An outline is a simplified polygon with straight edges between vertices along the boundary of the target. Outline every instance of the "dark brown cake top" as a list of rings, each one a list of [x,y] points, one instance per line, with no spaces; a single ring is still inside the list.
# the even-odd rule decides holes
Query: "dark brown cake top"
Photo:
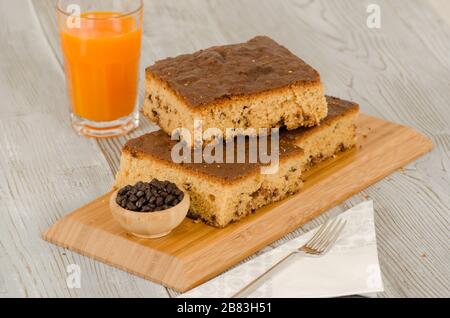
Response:
[[[135,139],[129,140],[123,149],[134,157],[141,158],[148,156],[160,160],[169,164],[178,165],[183,168],[211,177],[224,182],[231,182],[245,177],[250,174],[259,173],[262,164],[258,163],[249,163],[248,148],[248,141],[246,145],[245,163],[174,163],[171,154],[173,148],[177,142],[172,140],[165,132],[161,131],[146,134]],[[280,140],[279,153],[280,161],[289,156],[302,154],[303,150],[290,143]],[[270,155],[270,136],[268,139],[268,150]],[[226,149],[224,149],[224,162],[226,162]],[[237,154],[237,146],[235,146],[234,154]],[[191,149],[191,159],[194,156]]]
[[[193,108],[224,100],[232,97],[253,94],[280,88],[296,83],[315,82],[321,80],[318,72],[288,50],[268,37],[264,36],[258,36],[245,43],[232,45],[214,47],[194,53],[166,59],[157,62],[146,70],[166,83]]]
[[[326,96],[326,98],[328,106],[328,114],[324,121],[330,120],[340,116],[343,116],[351,112],[358,111],[359,111],[359,105],[356,103],[349,101],[337,98],[337,97]]]

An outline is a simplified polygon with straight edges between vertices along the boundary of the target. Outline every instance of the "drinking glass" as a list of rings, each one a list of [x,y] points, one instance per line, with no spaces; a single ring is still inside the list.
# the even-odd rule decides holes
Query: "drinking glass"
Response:
[[[139,107],[138,102],[139,80],[139,71],[142,31],[143,9],[143,0],[58,0],[57,5],[58,24],[61,44],[64,61],[67,86],[71,107],[71,120],[73,128],[81,135],[100,138],[105,137],[112,137],[125,134],[136,128],[139,124]]]

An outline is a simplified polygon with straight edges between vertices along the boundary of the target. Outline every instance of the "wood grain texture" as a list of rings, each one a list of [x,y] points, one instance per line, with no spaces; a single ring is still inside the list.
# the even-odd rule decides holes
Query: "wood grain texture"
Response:
[[[342,154],[334,160],[328,161],[308,172],[304,186],[300,193],[282,202],[260,209],[253,214],[223,229],[219,229],[187,219],[168,236],[153,240],[138,239],[127,233],[112,217],[109,205],[111,192],[95,200],[59,221],[43,234],[44,239],[61,246],[174,289],[180,292],[184,292],[216,276],[256,252],[369,186],[431,150],[433,146],[430,140],[412,129],[362,114],[358,122],[358,145],[355,149]]]
[[[337,214],[369,197],[375,200],[377,234],[385,291],[380,297],[450,297],[450,253],[448,246],[450,163],[450,74],[448,54],[450,43],[450,9],[447,0],[324,0],[320,1],[302,0],[152,0],[146,2],[143,67],[162,57],[193,51],[210,45],[237,42],[259,34],[268,34],[291,49],[320,71],[328,94],[359,101],[364,112],[417,128],[431,138],[436,146],[434,151],[397,173],[383,180],[258,253],[264,252],[318,225],[331,215]],[[38,239],[40,232],[67,212],[107,191],[117,170],[121,147],[125,138],[97,142],[76,137],[69,128],[68,111],[55,19],[53,0],[0,0],[0,98],[0,124],[2,131],[0,140],[0,296],[120,296],[155,297],[167,295],[165,291],[152,284],[72,253],[48,246]],[[77,262],[82,268],[83,286],[81,290],[68,290],[66,284],[66,265]],[[382,16],[381,29],[368,29],[366,25],[366,6],[370,3],[380,3]],[[153,125],[145,121],[133,135],[154,129]]]
[[[63,73],[44,37],[29,1],[0,1],[0,37],[2,45],[0,52],[0,94],[1,98],[0,119],[0,143],[1,147],[0,156],[0,297],[75,297],[88,296],[93,297],[168,296],[164,288],[127,275],[120,271],[110,269],[102,264],[93,262],[72,252],[54,248],[45,243],[39,238],[43,230],[67,212],[105,192],[114,181],[107,162],[95,142],[76,136],[70,128]],[[69,289],[66,284],[66,269],[69,264],[78,264],[83,272],[82,289]]]

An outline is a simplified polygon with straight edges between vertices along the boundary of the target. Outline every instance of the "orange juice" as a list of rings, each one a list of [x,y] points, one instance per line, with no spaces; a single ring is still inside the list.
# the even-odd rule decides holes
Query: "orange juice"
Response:
[[[110,12],[89,12],[81,15],[79,26],[70,28],[66,27],[61,29],[61,43],[65,62],[66,78],[74,114],[84,119],[97,122],[104,122],[113,121],[131,114],[135,109],[138,94],[139,66],[142,28],[139,22],[132,16],[122,16],[118,13]]]

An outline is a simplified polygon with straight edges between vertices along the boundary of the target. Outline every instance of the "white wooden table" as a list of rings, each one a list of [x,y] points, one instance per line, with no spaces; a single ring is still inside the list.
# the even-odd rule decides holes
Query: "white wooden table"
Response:
[[[383,297],[450,297],[450,259],[449,236],[450,199],[450,3],[446,0],[337,0],[331,1],[289,0],[151,0],[146,3],[143,67],[158,59],[218,44],[239,42],[258,34],[266,34],[287,46],[319,70],[326,85],[327,93],[359,102],[364,112],[416,128],[432,138],[437,148],[433,152],[333,209],[330,214],[336,214],[368,198],[375,201],[379,254],[385,286]],[[63,215],[108,191],[118,166],[121,146],[126,138],[97,141],[76,136],[70,128],[63,70],[57,35],[53,0],[0,0],[0,297],[160,297],[175,296],[174,292],[72,252],[55,247],[41,240],[40,233]],[[66,282],[68,264],[78,264],[81,268],[82,289],[68,289]],[[373,2],[381,6],[381,29],[368,29],[366,7]],[[294,237],[324,221],[327,214],[273,245]],[[141,127],[133,136],[156,128],[144,120]]]

